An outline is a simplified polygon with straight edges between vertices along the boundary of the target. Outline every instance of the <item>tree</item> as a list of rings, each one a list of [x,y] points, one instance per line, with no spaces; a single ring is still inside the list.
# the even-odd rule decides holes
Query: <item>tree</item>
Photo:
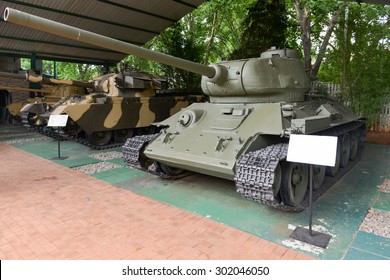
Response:
[[[351,109],[369,118],[368,126],[372,126],[383,102],[388,102],[386,95],[390,94],[390,24],[390,7],[378,5],[365,5],[349,4],[347,8],[340,18],[340,23],[336,27],[332,47],[323,66],[322,71],[318,74],[321,78],[336,82],[341,84],[343,95],[343,99],[346,100]]]
[[[226,0],[214,0],[206,2],[174,24],[158,36],[157,36],[150,41],[144,46],[150,49],[193,61],[208,65],[208,64],[220,61],[230,57],[231,53],[239,46],[239,41],[242,28],[241,24],[247,12],[247,8],[256,0],[244,0],[240,1]],[[132,68],[147,72],[161,75],[167,77],[170,82],[170,87],[175,88],[200,88],[200,76],[183,70],[159,64],[149,60],[141,59],[130,56],[124,60]]]
[[[248,14],[242,25],[244,30],[241,35],[240,46],[234,51],[230,57],[232,59],[259,57],[262,52],[274,46],[281,48],[286,47],[287,15],[284,1],[280,0],[276,1],[270,0],[258,0],[249,7]]]
[[[305,67],[310,75],[315,79],[325,56],[332,34],[340,16],[347,4],[346,1],[308,0],[292,0],[290,3],[295,10],[297,23],[300,28],[301,41],[304,57]]]

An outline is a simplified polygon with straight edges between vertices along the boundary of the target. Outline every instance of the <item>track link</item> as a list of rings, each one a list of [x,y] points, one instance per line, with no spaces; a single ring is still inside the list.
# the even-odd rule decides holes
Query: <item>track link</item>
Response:
[[[128,166],[137,168],[138,169],[146,169],[148,168],[147,164],[143,161],[142,156],[143,151],[146,145],[158,135],[158,133],[155,134],[143,135],[141,135],[135,136],[127,139],[126,143],[122,146],[123,152],[124,161],[128,164]]]
[[[278,143],[259,150],[253,151],[243,155],[237,162],[235,181],[237,192],[248,199],[282,210],[292,212],[298,212],[302,211],[308,207],[309,203],[308,192],[302,203],[298,206],[291,206],[283,204],[278,198],[274,198],[272,187],[275,177],[275,169],[278,163],[286,159],[288,147],[288,143]],[[339,136],[356,129],[360,129],[363,133],[359,143],[358,154],[354,161],[349,161],[348,165],[344,168],[340,168],[335,177],[326,176],[324,182],[319,189],[313,192],[313,200],[318,198],[359,161],[363,147],[365,132],[364,124],[360,122],[353,122],[323,131],[317,135]]]

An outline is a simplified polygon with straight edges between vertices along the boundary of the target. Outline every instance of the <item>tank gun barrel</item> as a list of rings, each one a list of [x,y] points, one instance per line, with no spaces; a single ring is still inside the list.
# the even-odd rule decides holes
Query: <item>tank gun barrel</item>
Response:
[[[123,53],[133,55],[141,58],[154,60],[163,64],[169,65],[205,76],[215,83],[224,83],[226,74],[224,67],[216,65],[209,66],[164,54],[118,40],[114,39],[98,34],[74,27],[36,16],[14,9],[7,7],[4,11],[4,19],[5,21],[61,36],[78,41],[113,50]]]
[[[0,76],[3,77],[17,79],[21,79],[25,80],[26,78],[26,74],[9,73],[7,72],[0,72]]]
[[[47,85],[65,85],[81,87],[89,88],[93,88],[94,84],[90,82],[86,82],[70,80],[64,80],[52,78],[45,76],[27,74],[26,79],[31,82],[40,83]]]
[[[41,83],[45,85],[66,85],[82,87],[89,88],[93,88],[94,84],[90,82],[86,82],[70,80],[64,80],[52,78],[45,76],[36,75],[27,73],[25,74],[18,74],[14,73],[0,72],[0,76],[9,78],[25,80],[29,82],[37,83]]]

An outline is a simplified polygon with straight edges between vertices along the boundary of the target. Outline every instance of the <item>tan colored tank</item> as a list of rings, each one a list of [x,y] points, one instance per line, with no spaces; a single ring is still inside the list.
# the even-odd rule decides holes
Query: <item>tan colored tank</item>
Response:
[[[113,73],[97,77],[92,81],[93,88],[88,95],[82,97],[76,96],[70,98],[54,107],[50,114],[67,114],[69,118],[67,126],[63,128],[63,132],[68,136],[73,138],[96,149],[111,147],[121,145],[130,137],[137,134],[142,134],[149,133],[151,128],[151,123],[159,122],[178,112],[183,108],[194,102],[200,102],[205,97],[201,94],[195,95],[176,93],[167,93],[167,81],[163,78],[145,73],[130,71],[123,71],[117,74]]]
[[[232,180],[236,183],[237,192],[247,198],[273,207],[291,211],[300,211],[307,207],[308,165],[286,161],[289,138],[291,134],[329,135],[338,137],[337,157],[335,167],[314,166],[314,198],[319,197],[327,188],[356,163],[364,144],[365,127],[362,119],[340,103],[327,96],[318,96],[310,94],[310,82],[297,51],[286,49],[271,48],[259,57],[234,61],[225,61],[207,66],[158,53],[100,35],[9,9],[4,15],[5,20],[69,38],[150,59],[197,73],[202,75],[202,89],[210,99],[209,103],[195,103],[158,124],[163,128],[158,134],[128,138],[123,148],[125,160],[132,166],[140,166],[148,170],[148,165],[153,161],[157,172],[164,177],[177,177],[185,171],[191,171]]]
[[[30,70],[24,74],[16,74],[4,72],[0,72],[0,76],[13,79],[17,79],[40,84],[41,88],[40,89],[30,88],[12,87],[0,86],[1,89],[9,90],[26,91],[32,92],[35,95],[22,102],[17,102],[9,104],[7,108],[12,117],[23,122],[26,126],[33,127],[41,127],[47,125],[47,119],[42,117],[42,115],[47,114],[55,104],[66,98],[77,95],[78,96],[82,96],[88,94],[87,89],[93,87],[93,84],[84,82],[68,80],[60,80],[45,76],[37,75]]]

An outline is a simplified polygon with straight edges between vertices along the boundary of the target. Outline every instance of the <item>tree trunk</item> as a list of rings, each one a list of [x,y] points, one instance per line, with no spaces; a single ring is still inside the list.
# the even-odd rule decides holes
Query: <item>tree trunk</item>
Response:
[[[304,54],[304,63],[306,71],[311,72],[312,65],[311,64],[311,40],[310,36],[311,34],[310,17],[310,13],[307,7],[301,7],[301,4],[299,0],[294,0],[293,4],[296,11],[297,16],[297,20],[300,26],[301,32],[301,36]]]
[[[216,32],[217,26],[217,20],[218,14],[216,10],[213,15],[213,21],[211,30],[210,39],[208,43],[204,58],[204,64],[208,65],[209,63],[209,58],[212,46],[213,45]]]
[[[318,53],[314,64],[312,68],[310,73],[312,77],[317,77],[319,69],[323,60],[331,36],[335,27],[336,23],[337,23],[340,16],[346,5],[346,4],[345,0],[339,7],[336,13],[332,16],[330,21],[327,27],[327,30],[324,37]]]

